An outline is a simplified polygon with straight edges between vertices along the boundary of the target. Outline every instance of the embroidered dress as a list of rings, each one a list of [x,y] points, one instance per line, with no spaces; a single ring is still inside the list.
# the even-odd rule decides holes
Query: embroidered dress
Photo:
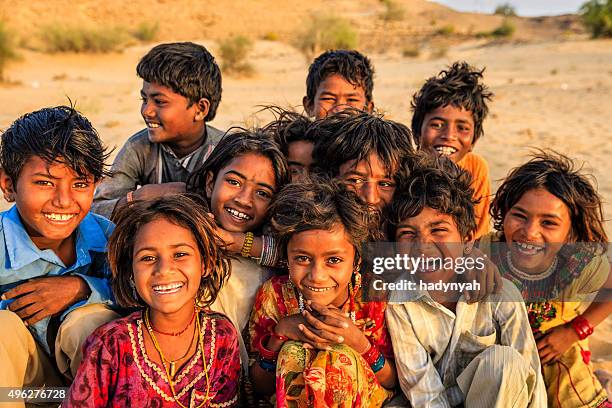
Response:
[[[507,252],[504,245],[500,245],[500,234],[491,233],[481,239],[480,247],[484,252],[489,254],[502,275],[514,283],[525,298],[535,301],[526,303],[531,328],[534,333],[544,333],[553,328],[567,323],[579,315],[578,311],[584,306],[580,300],[588,300],[589,295],[593,296],[604,284],[610,272],[610,264],[604,255],[595,255],[578,251],[570,256],[561,258],[559,265],[551,276],[542,281],[525,281],[511,274],[507,258]],[[549,408],[591,408],[603,406],[607,400],[607,394],[593,372],[587,338],[575,343],[555,362],[541,366],[547,390]]]
[[[175,401],[163,367],[152,361],[145,350],[144,339],[146,329],[141,311],[99,327],[86,341],[84,347],[84,358],[63,407],[175,407],[179,406]],[[196,407],[205,402],[207,386],[205,368],[208,373],[210,386],[208,402],[202,407],[238,407],[238,395],[240,372],[240,357],[236,330],[229,320],[220,314],[210,314],[200,311],[199,316],[205,351],[206,368],[203,367],[201,349],[177,372],[174,378],[174,388],[178,400],[183,406]]]
[[[380,385],[373,371],[361,355],[346,345],[334,345],[331,351],[305,349],[301,342],[289,341],[282,348],[277,360],[276,383],[276,407],[379,407],[394,395],[391,391],[387,390]],[[271,332],[282,317],[300,313],[297,290],[285,275],[269,279],[258,291],[249,327],[251,353],[255,353],[262,337]],[[343,312],[349,312],[349,304],[354,303],[355,324],[368,338],[372,344],[377,346],[386,359],[393,359],[391,341],[385,324],[384,315],[386,305],[382,302],[361,302],[361,288],[353,292],[354,302],[348,302],[343,308]]]

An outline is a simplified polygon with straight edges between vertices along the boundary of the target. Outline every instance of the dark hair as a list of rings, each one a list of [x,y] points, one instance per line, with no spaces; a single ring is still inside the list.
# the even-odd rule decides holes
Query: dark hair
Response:
[[[119,305],[126,307],[145,306],[140,296],[135,297],[131,282],[133,278],[132,260],[136,237],[139,230],[145,225],[157,219],[164,219],[191,231],[198,245],[198,249],[207,275],[202,277],[196,300],[199,307],[207,307],[213,303],[225,280],[231,275],[231,265],[224,249],[224,243],[216,234],[214,221],[207,215],[207,211],[200,198],[183,194],[178,194],[144,201],[136,201],[120,210],[116,218],[116,227],[108,241],[108,259],[112,274],[112,286],[115,297]]]
[[[269,134],[275,140],[283,154],[287,157],[290,143],[301,141],[305,141],[314,143],[316,139],[315,135],[311,132],[307,132],[309,126],[313,123],[311,119],[304,115],[294,111],[284,109],[277,106],[269,106],[265,109],[272,112],[276,118],[261,129],[261,131]]]
[[[449,105],[471,111],[474,121],[474,137],[471,144],[475,144],[477,140],[483,136],[483,122],[488,113],[487,100],[491,100],[493,93],[489,91],[487,86],[481,83],[485,69],[479,70],[471,66],[466,62],[456,62],[446,70],[442,70],[437,76],[430,77],[421,88],[413,97],[411,104],[413,114],[411,126],[415,144],[420,145],[421,130],[424,119],[427,114],[438,108]]]
[[[463,239],[475,231],[477,226],[474,208],[473,190],[471,186],[472,179],[470,174],[445,157],[441,157],[424,154],[419,154],[402,163],[400,182],[397,187],[391,204],[387,207],[388,233],[390,238],[394,239],[397,225],[405,219],[417,216],[427,207],[452,216]]]
[[[150,83],[155,83],[169,88],[188,99],[193,104],[204,98],[211,102],[205,121],[212,121],[216,115],[216,111],[221,99],[222,87],[222,81],[221,72],[213,57],[205,47],[191,42],[178,42],[161,44],[154,47],[141,59],[136,68],[138,76]]]
[[[330,230],[338,224],[344,227],[345,231],[356,251],[355,266],[359,264],[362,248],[362,244],[370,240],[380,239],[381,235],[377,225],[377,218],[372,216],[368,211],[367,205],[363,204],[355,193],[336,181],[324,178],[311,176],[306,182],[290,184],[280,191],[270,209],[272,230],[274,235],[278,240],[285,256],[287,245],[292,236],[298,233],[311,230]]]
[[[363,88],[367,103],[372,101],[373,84],[374,70],[369,59],[367,57],[355,50],[330,50],[324,52],[315,59],[309,67],[308,74],[306,81],[306,96],[309,101],[313,102],[318,88],[323,81],[328,77],[335,74],[342,76],[348,82],[356,87],[358,86]]]
[[[531,154],[530,160],[510,172],[498,189],[490,209],[496,231],[503,231],[503,225],[504,219],[509,210],[516,204],[527,191],[534,189],[544,189],[559,199],[567,206],[571,219],[572,232],[578,242],[584,242],[599,243],[604,250],[608,239],[604,226],[601,198],[587,176],[581,173],[582,169],[576,167],[573,161],[568,157],[552,150],[539,150]]]
[[[240,156],[249,153],[256,153],[268,158],[272,163],[275,176],[276,190],[279,190],[290,181],[290,175],[286,160],[276,143],[272,139],[269,134],[265,133],[260,130],[249,130],[241,128],[231,128],[221,140],[204,163],[200,167],[193,171],[187,180],[187,191],[197,193],[209,200],[206,191],[206,185],[207,175],[211,172],[213,181],[215,181],[220,170],[229,164],[231,161]]]
[[[15,184],[25,163],[33,156],[37,156],[49,163],[58,162],[63,162],[72,169],[81,177],[93,177],[95,183],[105,176],[112,176],[106,163],[110,153],[102,143],[96,131],[88,120],[74,108],[69,106],[58,106],[39,110],[25,114],[13,122],[7,130],[3,132],[0,141],[0,165]]]
[[[317,121],[309,128],[307,133],[312,133],[317,140],[313,149],[314,171],[324,174],[330,177],[338,177],[340,165],[355,159],[356,163],[366,159],[373,153],[378,156],[386,168],[391,172],[397,169],[402,158],[413,153],[410,131],[406,126],[400,123],[385,119],[381,116],[352,109],[351,108]]]

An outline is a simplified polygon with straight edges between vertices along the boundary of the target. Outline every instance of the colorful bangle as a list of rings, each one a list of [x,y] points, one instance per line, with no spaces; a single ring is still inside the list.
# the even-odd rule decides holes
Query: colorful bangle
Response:
[[[584,339],[591,335],[594,331],[594,328],[586,318],[582,316],[578,316],[572,320],[571,323],[572,326],[576,332],[580,340]]]
[[[242,247],[241,252],[241,256],[246,258],[249,257],[253,243],[254,239],[254,235],[252,232],[248,232],[245,234],[245,238]]]
[[[278,334],[274,332],[272,332],[271,335],[271,337],[273,337],[279,340],[280,341],[285,342],[289,340],[290,339],[286,336]]]
[[[376,373],[381,370],[384,366],[386,361],[382,353],[379,353],[379,355],[375,363],[371,365],[370,365],[372,369],[373,372]]]
[[[260,367],[261,368],[267,372],[272,373],[276,372],[276,360],[269,360],[264,358],[260,356],[259,360],[258,358],[258,363]]]
[[[367,363],[371,366],[376,363],[376,362],[381,354],[377,347],[370,343],[370,347],[363,353],[362,352],[362,356]]]
[[[270,333],[267,333],[261,337],[260,340],[258,347],[259,351],[261,357],[268,360],[276,360],[277,357],[279,353],[268,349],[266,347],[267,341],[270,339],[271,335]]]

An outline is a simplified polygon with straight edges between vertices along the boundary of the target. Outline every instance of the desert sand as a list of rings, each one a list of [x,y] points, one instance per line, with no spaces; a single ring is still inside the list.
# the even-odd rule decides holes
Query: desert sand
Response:
[[[488,161],[494,190],[510,169],[524,161],[530,149],[538,147],[553,148],[574,158],[592,174],[605,201],[605,218],[612,218],[612,102],[612,40],[591,40],[581,37],[570,40],[551,40],[490,44],[474,40],[451,46],[444,57],[432,59],[425,55],[417,58],[404,58],[399,51],[390,51],[383,54],[369,53],[376,69],[374,97],[377,108],[390,118],[409,125],[411,96],[427,78],[455,60],[465,60],[478,67],[486,67],[485,81],[495,94],[489,116],[485,122],[485,136],[474,149]],[[68,103],[68,97],[89,117],[107,145],[119,149],[128,137],[143,127],[139,97],[141,82],[134,73],[137,60],[153,45],[131,46],[122,52],[104,55],[47,54],[31,51],[21,51],[22,59],[8,66],[6,74],[14,84],[0,86],[0,129],[4,129],[19,115],[45,106]],[[222,102],[212,126],[225,129],[233,125],[251,125],[265,122],[269,117],[256,113],[263,104],[276,104],[301,110],[300,102],[305,92],[305,77],[308,64],[303,55],[286,43],[260,40],[256,42],[250,57],[257,73],[251,78],[224,77]],[[597,329],[592,341],[597,365],[612,370],[612,323],[610,318]],[[203,41],[195,37],[194,41],[202,43],[215,53],[218,44],[208,37]],[[612,222],[607,221],[607,232],[612,235]],[[7,208],[7,203],[1,203],[0,208]]]

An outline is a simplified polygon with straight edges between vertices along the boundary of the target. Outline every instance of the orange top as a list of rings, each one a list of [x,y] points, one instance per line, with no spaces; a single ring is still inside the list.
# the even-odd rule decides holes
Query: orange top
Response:
[[[489,210],[491,199],[491,189],[488,166],[485,160],[479,155],[469,151],[457,164],[466,171],[470,173],[473,179],[471,187],[474,189],[474,199],[481,201],[475,207],[475,211],[477,227],[474,239],[477,239],[489,232],[491,228]]]

